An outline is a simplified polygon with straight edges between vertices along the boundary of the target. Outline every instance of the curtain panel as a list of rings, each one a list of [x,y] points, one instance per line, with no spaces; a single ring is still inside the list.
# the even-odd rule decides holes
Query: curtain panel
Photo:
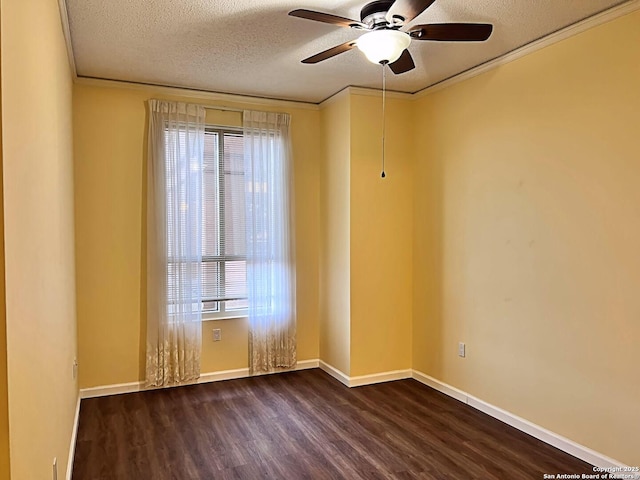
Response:
[[[147,200],[147,333],[146,386],[165,386],[197,379],[200,375],[202,306],[201,302],[202,220],[202,168],[204,151],[205,111],[203,106],[156,100],[149,100],[149,113]]]
[[[293,204],[293,169],[290,144],[290,118],[289,114],[245,111],[243,115],[243,127],[245,170],[246,251],[247,259],[247,288],[249,303],[249,368],[251,374],[265,373],[294,368],[296,364],[296,322],[294,213]]]

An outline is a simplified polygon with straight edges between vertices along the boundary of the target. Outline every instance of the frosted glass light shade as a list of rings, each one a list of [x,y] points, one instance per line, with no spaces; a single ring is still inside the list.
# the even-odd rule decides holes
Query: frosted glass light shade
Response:
[[[391,63],[395,62],[409,45],[411,41],[411,37],[406,33],[395,30],[375,30],[361,36],[357,41],[357,47],[365,54],[369,61],[377,64],[386,62]]]

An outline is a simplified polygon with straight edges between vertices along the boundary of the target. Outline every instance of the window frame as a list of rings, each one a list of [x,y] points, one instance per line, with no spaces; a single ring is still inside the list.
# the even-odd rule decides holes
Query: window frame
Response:
[[[225,207],[224,197],[225,193],[224,178],[224,172],[220,170],[220,164],[224,162],[224,134],[233,134],[243,136],[243,127],[237,127],[207,124],[205,127],[205,134],[217,133],[218,137],[218,195],[219,217],[224,219]],[[202,311],[202,321],[210,321],[243,318],[248,318],[248,308],[228,310],[226,308],[226,300],[216,302],[219,309],[218,311],[204,310],[204,303],[207,301],[214,301],[202,297],[201,302],[203,306]],[[206,263],[219,263],[221,271],[221,278],[224,278],[225,273],[225,263],[228,261],[246,260],[246,255],[202,255],[202,266]],[[240,300],[248,297],[237,297],[229,300]],[[223,235],[222,231],[219,238],[222,244]],[[203,179],[203,194],[205,190],[204,177]]]

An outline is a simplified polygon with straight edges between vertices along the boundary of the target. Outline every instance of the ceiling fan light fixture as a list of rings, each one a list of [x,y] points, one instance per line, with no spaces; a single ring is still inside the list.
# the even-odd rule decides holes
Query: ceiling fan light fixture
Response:
[[[411,41],[411,37],[406,33],[396,30],[391,30],[383,29],[369,32],[361,36],[357,41],[357,46],[365,55],[369,61],[376,64],[393,63],[400,57],[402,53],[409,45]]]

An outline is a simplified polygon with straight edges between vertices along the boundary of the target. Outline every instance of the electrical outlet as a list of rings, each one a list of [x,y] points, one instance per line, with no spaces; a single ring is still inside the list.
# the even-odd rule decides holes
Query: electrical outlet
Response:
[[[74,358],[72,368],[72,378],[75,380],[77,378],[78,368],[78,363],[77,358]]]
[[[53,480],[57,480],[58,477],[57,472],[57,457],[54,457],[53,459],[52,474],[52,478]]]
[[[461,342],[459,342],[458,349],[458,356],[461,357],[466,357],[466,347],[465,343]]]
[[[213,329],[213,341],[220,341],[221,339],[221,329],[219,328],[215,328],[217,329]]]

